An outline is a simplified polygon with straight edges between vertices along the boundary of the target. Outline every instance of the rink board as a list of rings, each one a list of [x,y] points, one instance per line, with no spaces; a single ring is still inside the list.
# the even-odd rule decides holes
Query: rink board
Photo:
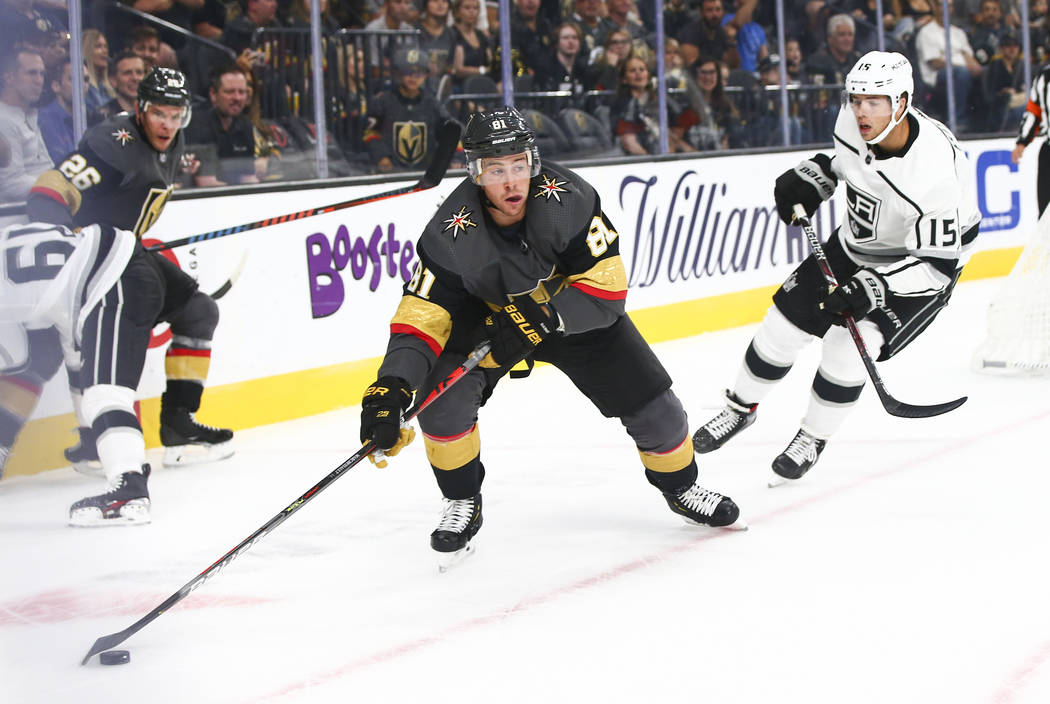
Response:
[[[386,344],[389,321],[415,262],[414,243],[425,224],[461,179],[449,177],[435,189],[171,250],[176,261],[211,293],[240,268],[234,287],[219,302],[222,317],[213,346],[213,360],[200,418],[205,423],[244,429],[358,404],[362,390],[373,378]],[[648,341],[664,341],[757,322],[768,308],[772,292],[806,254],[805,238],[797,228],[786,228],[776,217],[771,195],[776,176],[813,152],[802,151],[611,165],[578,169],[595,187],[618,234],[629,281],[628,310]],[[1013,166],[1009,158],[1011,139],[965,141],[972,164],[972,184],[983,216],[979,250],[965,269],[963,281],[1008,274],[1036,220],[1034,158]],[[399,182],[358,186],[183,199],[171,202],[148,236],[164,241],[351,199],[398,187]],[[49,383],[34,416],[17,443],[8,466],[9,474],[30,474],[64,465],[61,450],[73,441],[75,426],[63,373]],[[169,335],[158,327],[138,393],[147,446],[156,446],[159,396],[164,386],[163,355]],[[826,240],[845,212],[842,189],[813,218],[820,235]]]

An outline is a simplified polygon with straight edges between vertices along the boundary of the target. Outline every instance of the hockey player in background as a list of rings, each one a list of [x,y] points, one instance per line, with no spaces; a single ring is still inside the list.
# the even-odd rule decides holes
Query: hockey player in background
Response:
[[[15,378],[41,361],[65,358],[69,367],[80,370],[83,392],[80,414],[93,429],[108,485],[105,493],[79,500],[70,507],[69,524],[79,526],[142,524],[150,522],[150,504],[147,483],[149,472],[141,429],[134,410],[135,391],[143,368],[151,329],[163,302],[163,284],[132,232],[93,224],[74,231],[43,222],[0,229],[0,260],[4,275],[0,277],[0,373]]]
[[[395,52],[391,63],[396,83],[390,90],[382,92],[369,102],[367,123],[364,133],[364,142],[374,165],[381,172],[422,170],[436,146],[438,128],[448,117],[447,111],[425,87],[428,65],[426,52],[416,47],[400,47]]]
[[[139,83],[136,113],[115,115],[87,131],[74,152],[55,168],[40,175],[29,196],[26,207],[31,220],[73,226],[99,222],[134,232],[139,238],[157,221],[184,166],[182,129],[189,122],[191,97],[180,72],[157,67]],[[210,296],[198,289],[197,282],[159,252],[145,251],[145,259],[162,283],[163,301],[154,323],[170,322],[172,342],[165,359],[167,382],[161,401],[160,436],[165,449],[164,464],[169,466],[224,458],[232,455],[232,430],[206,427],[195,420],[210,362],[212,338],[219,319],[218,306]],[[93,431],[83,414],[77,410],[81,442],[65,454],[78,469],[97,459]],[[78,388],[83,385],[71,374],[75,408],[80,408]],[[38,376],[47,380],[58,368],[40,370]]]
[[[492,341],[491,355],[419,415],[427,456],[444,498],[443,516],[431,537],[431,547],[452,561],[469,550],[469,543],[482,525],[481,485],[485,477],[477,413],[510,368],[524,358],[549,362],[566,374],[604,416],[619,418],[636,444],[648,481],[661,491],[672,511],[703,525],[744,527],[734,501],[700,485],[685,412],[671,388],[670,377],[625,313],[627,282],[616,232],[602,211],[597,192],[574,172],[541,161],[531,129],[517,110],[507,108],[470,116],[462,141],[470,174],[443,203],[417,243],[418,262],[391,323],[389,344],[376,381],[366,389],[362,404],[361,439],[395,455],[415,434],[398,421],[417,391],[424,395],[465,358],[482,338]]]
[[[793,205],[802,204],[809,215],[833,195],[840,181],[845,181],[846,218],[824,247],[839,286],[830,290],[813,255],[806,258],[775,293],[770,309],[747,350],[734,386],[726,392],[726,408],[694,434],[694,447],[700,454],[714,451],[755,421],[759,404],[791,368],[803,346],[822,337],[822,357],[812,385],[808,407],[799,430],[783,452],[773,460],[771,486],[802,477],[814,464],[861,394],[866,380],[865,368],[845,325],[843,315],[853,315],[867,347],[882,360],[892,358],[920,334],[946,305],[978,232],[980,215],[969,185],[970,170],[964,153],[947,127],[911,107],[913,90],[912,67],[902,54],[874,51],[863,56],[845,78],[844,102],[834,127],[834,155],[818,154],[778,177],[773,191],[778,214],[785,223],[793,222]]]

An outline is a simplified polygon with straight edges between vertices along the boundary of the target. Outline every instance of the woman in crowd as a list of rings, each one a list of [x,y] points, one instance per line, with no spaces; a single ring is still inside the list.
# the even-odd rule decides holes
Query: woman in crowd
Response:
[[[650,73],[647,62],[631,53],[623,62],[620,69],[620,87],[611,111],[613,132],[626,155],[659,154],[659,125],[657,92],[650,78]],[[668,124],[668,144],[670,152],[686,152],[695,151],[683,140],[684,125],[679,107],[669,96],[667,102]]]
[[[478,29],[478,19],[482,10],[481,0],[455,0],[453,4],[455,43],[453,53],[453,74],[458,89],[466,78],[477,75],[485,75],[491,66],[492,56],[489,40],[485,33]]]
[[[686,132],[686,139],[695,149],[704,150],[744,147],[740,113],[725,92],[720,62],[709,56],[700,56],[695,65],[695,82],[690,82],[689,92],[692,115],[686,114],[683,119],[687,125]]]
[[[95,29],[88,29],[83,32],[82,43],[88,87],[85,97],[85,102],[88,114],[97,111],[100,107],[116,97],[116,93],[109,80],[109,63],[110,59],[106,37],[99,31]]]

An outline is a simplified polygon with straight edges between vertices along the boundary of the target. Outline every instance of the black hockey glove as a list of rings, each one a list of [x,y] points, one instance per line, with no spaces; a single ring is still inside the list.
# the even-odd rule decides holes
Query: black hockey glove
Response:
[[[837,178],[832,170],[830,157],[824,154],[817,154],[811,159],[802,161],[797,166],[778,177],[775,182],[774,197],[778,215],[785,224],[791,224],[793,219],[793,205],[802,203],[808,215],[812,215],[824,200],[829,199],[834,193],[837,183]]]
[[[386,456],[394,456],[414,438],[415,431],[411,426],[401,427],[401,413],[410,406],[413,396],[413,392],[402,379],[390,376],[379,377],[366,391],[362,401],[360,436],[362,443],[373,441]],[[377,466],[382,467],[386,465],[385,461],[368,456]]]
[[[558,324],[558,316],[550,305],[537,303],[529,295],[523,295],[486,318],[484,322],[485,332],[492,346],[490,353],[492,360],[500,367],[513,365],[527,356],[545,339],[555,332]]]
[[[819,307],[824,311],[836,316],[853,316],[855,320],[863,319],[865,315],[875,308],[884,304],[886,300],[886,289],[885,282],[881,276],[875,272],[867,269],[860,269],[849,281],[832,289],[826,297],[819,303]]]

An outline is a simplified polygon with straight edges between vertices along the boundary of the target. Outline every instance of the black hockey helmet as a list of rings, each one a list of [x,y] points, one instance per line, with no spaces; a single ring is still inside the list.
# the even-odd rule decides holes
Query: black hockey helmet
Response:
[[[483,185],[484,172],[481,161],[486,158],[493,158],[525,153],[530,169],[530,178],[540,174],[540,157],[535,142],[534,132],[523,115],[512,107],[505,107],[488,112],[471,114],[461,140],[467,163],[468,172],[476,184]]]
[[[139,84],[137,94],[139,111],[145,112],[149,104],[167,105],[183,108],[181,127],[185,127],[189,124],[191,113],[191,95],[186,85],[185,75],[179,71],[170,68],[158,67],[150,71]]]

